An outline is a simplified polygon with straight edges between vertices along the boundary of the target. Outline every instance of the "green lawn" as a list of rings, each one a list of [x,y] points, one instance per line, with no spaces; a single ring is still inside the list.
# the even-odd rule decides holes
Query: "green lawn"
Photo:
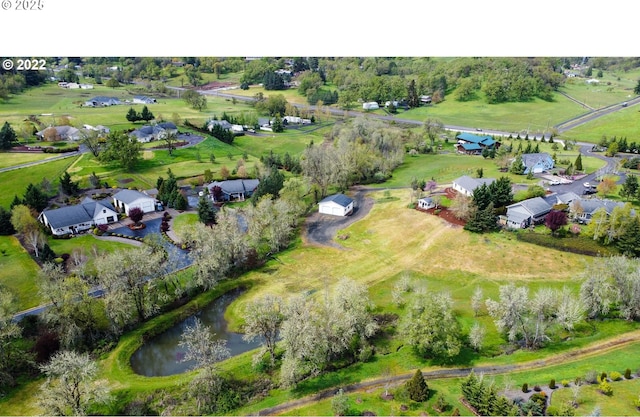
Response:
[[[70,157],[37,165],[32,167],[14,170],[6,172],[0,172],[0,185],[1,183],[4,191],[0,195],[0,205],[8,208],[16,194],[21,199],[29,183],[36,184],[40,184],[43,178],[47,178],[53,185],[54,191],[59,178],[64,172],[78,157]]]
[[[638,110],[638,106],[631,106],[633,107],[622,108],[618,111],[601,117],[595,120],[574,128],[562,134],[562,138],[566,138],[593,143],[598,143],[604,137],[611,138],[615,137],[619,138],[626,137],[628,142],[636,142],[640,141],[640,114]]]
[[[36,278],[39,268],[36,263],[22,246],[16,237],[12,236],[0,236],[0,286],[8,289],[14,296],[16,310],[19,311],[39,305],[40,299],[38,292],[38,287]]]
[[[596,407],[600,408],[602,415],[613,416],[623,416],[638,415],[640,410],[632,403],[640,398],[640,378],[637,377],[632,380],[624,380],[610,383],[613,389],[613,395],[607,396],[599,392],[597,384],[591,385],[584,385],[580,391],[576,415],[587,415],[593,411]],[[560,389],[555,391],[552,397],[551,405],[559,405],[572,400],[572,391],[569,389]]]
[[[199,219],[198,214],[192,213],[183,213],[174,217],[173,222],[173,230],[178,233],[187,226],[198,223]]]
[[[52,158],[52,154],[42,153],[29,153],[7,152],[0,152],[0,168],[5,168],[23,164],[31,162],[40,161],[48,158]]]

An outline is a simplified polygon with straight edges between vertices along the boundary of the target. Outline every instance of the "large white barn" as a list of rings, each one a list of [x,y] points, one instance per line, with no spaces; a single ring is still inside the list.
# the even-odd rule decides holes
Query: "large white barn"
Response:
[[[156,211],[156,200],[148,195],[138,191],[125,189],[120,191],[113,196],[113,205],[118,209],[122,209],[128,216],[130,210],[135,207],[140,208],[145,213]]]

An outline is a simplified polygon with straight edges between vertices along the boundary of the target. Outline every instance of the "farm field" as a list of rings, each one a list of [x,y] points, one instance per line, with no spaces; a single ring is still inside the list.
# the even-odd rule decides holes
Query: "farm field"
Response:
[[[46,159],[54,157],[55,155],[43,153],[29,153],[7,152],[2,152],[0,155],[0,168],[6,168],[31,162],[42,161]]]

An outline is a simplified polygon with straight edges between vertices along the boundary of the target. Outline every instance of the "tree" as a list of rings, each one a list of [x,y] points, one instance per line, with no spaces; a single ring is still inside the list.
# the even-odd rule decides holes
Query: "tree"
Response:
[[[215,412],[217,408],[216,403],[219,396],[224,389],[223,380],[218,371],[217,363],[229,357],[231,351],[227,348],[225,339],[217,339],[209,327],[202,324],[200,318],[195,318],[192,324],[187,326],[181,336],[179,346],[186,350],[181,362],[195,361],[194,369],[199,369],[199,373],[192,381],[189,395],[195,397],[199,413],[210,413]]]
[[[177,192],[173,200],[173,207],[177,210],[182,211],[187,210],[189,206],[187,198],[184,196],[182,192]]]
[[[103,298],[107,314],[110,319],[115,330],[120,331],[126,326],[137,321],[141,321],[155,313],[158,308],[158,302],[154,293],[154,288],[163,275],[166,258],[164,251],[155,250],[151,247],[146,245],[135,249],[116,251],[98,258],[94,261],[96,269],[99,273],[97,277],[98,284],[104,288],[105,294]]]
[[[478,316],[482,307],[483,297],[483,292],[481,287],[476,285],[476,289],[475,289],[471,299],[471,305],[474,312],[474,317]]]
[[[11,216],[11,223],[16,231],[22,235],[25,241],[32,249],[36,257],[39,257],[40,250],[46,242],[46,237],[40,227],[40,223],[34,218],[30,208],[24,205],[17,205],[12,209]]]
[[[414,108],[416,108],[420,106],[420,100],[417,92],[415,80],[413,79],[412,79],[409,84],[408,88],[407,89],[408,99],[408,103],[409,107]]]
[[[576,171],[581,171],[583,170],[582,159],[581,153],[579,153],[574,163],[574,167]]]
[[[204,196],[199,198],[197,209],[199,221],[207,225],[212,225],[216,223],[216,214],[210,201]]]
[[[474,350],[479,351],[482,346],[486,332],[486,328],[476,321],[470,330],[469,335],[469,343]]]
[[[196,110],[201,111],[207,108],[207,101],[205,96],[193,90],[185,90],[182,96],[183,100],[192,108]]]
[[[17,136],[15,132],[8,122],[6,120],[5,122],[0,130],[0,149],[5,150],[11,149],[14,143],[17,142]]]
[[[115,88],[120,87],[120,83],[117,79],[112,77],[113,78],[111,78],[105,82],[105,86],[112,88]]]
[[[640,188],[637,175],[627,175],[623,184],[620,191],[620,195],[628,201],[632,198],[637,198],[638,192]]]
[[[257,338],[261,338],[263,342],[263,349],[258,352],[254,357],[254,362],[261,359],[265,351],[269,353],[272,367],[275,362],[275,346],[284,317],[282,309],[283,303],[281,297],[270,295],[265,296],[249,303],[245,309],[244,316],[245,320],[243,340],[251,342]]]
[[[598,193],[606,196],[607,195],[613,193],[613,192],[616,188],[617,187],[615,178],[614,178],[610,176],[605,176],[596,188],[597,188]]]
[[[274,199],[279,197],[280,190],[283,188],[284,180],[284,176],[276,166],[272,166],[269,172],[269,174],[262,178],[252,196],[251,195],[251,200],[254,205],[259,201],[261,197],[268,194],[272,196]]]
[[[145,105],[142,110],[140,114],[140,119],[145,121],[148,122],[151,120],[153,120],[155,117],[151,111],[150,111],[146,105]]]
[[[456,218],[462,220],[467,220],[472,212],[472,199],[468,197],[461,193],[456,193],[451,203],[450,209]]]
[[[269,96],[266,100],[262,101],[256,103],[256,107],[258,111],[265,112],[271,117],[272,117],[278,114],[286,114],[286,109],[288,103],[284,95],[280,94],[274,94]]]
[[[639,95],[640,95],[640,81],[639,79],[635,87],[634,88],[634,94]]]
[[[41,191],[39,187],[34,185],[30,183],[27,187],[22,202],[29,207],[35,211],[40,212],[46,208],[48,204],[48,197]]]
[[[140,208],[138,207],[134,207],[129,210],[128,214],[129,218],[133,221],[135,225],[139,225],[144,215],[144,211]]]
[[[66,170],[60,179],[60,187],[62,192],[68,196],[72,196],[76,195],[79,191],[79,182],[73,182],[69,173]]]
[[[274,116],[274,118],[272,124],[272,129],[274,133],[280,133],[284,131],[284,129],[282,119],[279,113]]]
[[[178,136],[176,132],[172,132],[164,131],[160,136],[160,140],[162,140],[166,145],[166,147],[168,151],[169,156],[172,156],[173,151],[175,150],[175,146],[178,141]]]
[[[99,156],[100,160],[104,162],[116,162],[127,171],[131,171],[136,165],[141,158],[142,144],[133,137],[129,137],[125,132],[111,132],[107,138],[106,148]]]
[[[81,136],[81,143],[87,147],[94,157],[98,158],[105,144],[104,138],[101,138],[99,132],[93,130],[89,130],[83,129],[80,134]]]
[[[10,372],[18,359],[15,355],[17,348],[15,342],[21,335],[22,330],[13,317],[16,312],[14,300],[12,294],[4,288],[0,288],[0,387],[11,386],[14,384],[14,379]]]
[[[11,222],[11,212],[4,208],[5,207],[0,206],[0,235],[11,235],[17,232]]]
[[[429,395],[429,389],[422,372],[420,369],[417,369],[412,378],[405,383],[406,388],[410,399],[417,402],[422,402],[428,399]]]
[[[141,120],[142,120],[141,115],[132,107],[130,107],[130,108],[126,115],[126,119],[130,122],[135,122]]]
[[[617,240],[616,245],[622,254],[633,257],[638,257],[640,254],[640,221],[636,215],[632,219],[628,220],[624,226],[624,230]]]
[[[411,346],[422,356],[431,356],[444,359],[449,359],[457,355],[460,351],[461,346],[460,335],[460,327],[453,313],[453,301],[449,293],[430,293],[426,294],[419,294],[415,297],[401,331]]]
[[[552,210],[545,218],[545,226],[551,230],[553,236],[555,236],[557,232],[561,227],[566,225],[568,221],[567,222],[567,217],[565,212],[560,210]]]
[[[432,150],[434,149],[435,145],[435,141],[440,133],[443,131],[444,126],[442,122],[438,119],[431,118],[427,118],[424,123],[423,130],[428,139],[429,139]]]
[[[340,388],[332,399],[331,402],[331,407],[334,415],[339,416],[344,416],[349,415],[349,410],[350,404],[349,399],[344,392],[343,388]]]
[[[518,175],[523,175],[525,171],[526,167],[524,165],[523,160],[521,155],[518,155],[512,164],[510,170],[510,172]]]
[[[85,415],[92,404],[105,403],[109,397],[109,392],[105,384],[97,384],[95,380],[98,372],[97,364],[86,354],[80,354],[73,351],[60,351],[54,355],[48,363],[40,366],[41,371],[48,377],[41,388],[38,405],[44,409],[45,414],[54,415]]]

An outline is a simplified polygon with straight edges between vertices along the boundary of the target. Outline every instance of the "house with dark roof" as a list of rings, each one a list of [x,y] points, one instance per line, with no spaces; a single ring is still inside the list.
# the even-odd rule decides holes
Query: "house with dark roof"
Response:
[[[216,202],[227,201],[242,201],[251,196],[258,186],[260,181],[257,179],[233,179],[235,180],[215,181],[207,185],[211,198]],[[220,187],[221,193],[217,193],[215,190],[216,187]],[[219,198],[215,196],[219,194]]]
[[[140,128],[136,129],[129,133],[129,137],[134,137],[138,142],[145,143],[156,140],[160,140],[164,138],[164,135],[172,133],[173,134],[178,134],[178,129],[174,123],[170,122],[163,122],[152,125],[146,125]]]
[[[130,210],[134,208],[140,208],[145,213],[156,211],[156,199],[136,190],[132,190],[124,189],[113,195],[113,204],[117,210],[124,211],[128,216]]]
[[[100,96],[96,96],[89,100],[85,101],[84,106],[87,107],[104,107],[109,106],[118,105],[122,104],[120,100],[114,97]]]
[[[616,207],[624,207],[625,203],[617,202],[611,200],[592,198],[583,199],[579,198],[570,203],[570,210],[575,221],[582,224],[588,224],[598,210],[603,209],[609,216]],[[632,210],[633,215],[635,215],[635,210]]]
[[[505,225],[509,228],[525,228],[535,224],[539,224],[543,222],[547,214],[552,210],[552,206],[546,200],[541,197],[535,197],[507,206]]]
[[[96,201],[89,198],[85,198],[80,205],[69,206],[50,210],[45,210],[39,215],[38,220],[51,230],[54,235],[76,234],[94,227],[97,225],[113,223],[118,220],[118,216],[114,207],[107,201]]]
[[[486,135],[480,136],[464,132],[456,136],[457,141],[456,148],[459,153],[474,154],[481,154],[484,149],[498,149],[500,143],[494,140],[493,137]]]
[[[343,194],[335,194],[325,198],[319,202],[319,213],[332,215],[339,216],[345,216],[349,215],[353,212],[354,204],[354,200],[347,196]]]
[[[474,178],[465,175],[454,180],[452,184],[452,188],[466,196],[471,197],[475,189],[483,185],[484,184],[489,185],[496,180],[493,178]]]
[[[546,171],[550,171],[554,166],[554,161],[552,157],[547,153],[531,153],[529,154],[522,154],[522,161],[525,167],[524,174],[529,174],[530,172],[534,174],[541,173]]]

